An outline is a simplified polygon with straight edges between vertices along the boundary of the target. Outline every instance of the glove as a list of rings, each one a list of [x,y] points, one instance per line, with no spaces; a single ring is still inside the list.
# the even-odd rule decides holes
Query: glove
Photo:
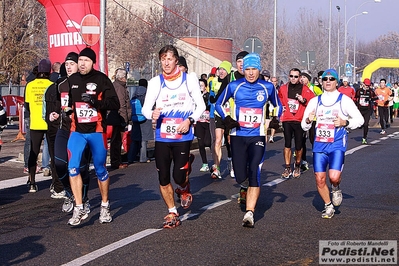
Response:
[[[230,117],[232,116],[226,116],[224,120],[223,121],[224,125],[225,123],[226,129],[226,130],[230,130],[234,128],[235,128],[239,129],[240,127],[239,123],[235,120]]]
[[[91,106],[96,107],[98,101],[95,99],[90,95],[86,93],[82,93],[81,96],[81,100],[86,103],[90,104]]]
[[[211,102],[209,103],[213,103],[212,104],[216,102],[216,100],[215,96],[210,96],[209,101]]]

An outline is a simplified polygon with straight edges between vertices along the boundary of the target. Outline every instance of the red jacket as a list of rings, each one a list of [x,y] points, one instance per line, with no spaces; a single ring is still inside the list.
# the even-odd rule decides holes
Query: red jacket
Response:
[[[306,101],[303,103],[299,102],[296,98],[288,97],[288,82],[280,87],[278,94],[283,107],[283,112],[280,118],[281,122],[294,121],[301,122],[307,104],[311,98],[315,97],[315,94],[305,85],[302,86],[302,91],[300,94]]]

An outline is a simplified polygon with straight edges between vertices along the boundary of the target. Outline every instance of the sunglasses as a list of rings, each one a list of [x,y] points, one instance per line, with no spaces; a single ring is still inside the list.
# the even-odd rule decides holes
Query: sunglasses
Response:
[[[337,79],[333,77],[324,77],[323,76],[322,81],[329,81],[327,80],[331,81],[335,81]]]
[[[288,77],[293,78],[299,78],[299,76],[297,75],[291,75]]]

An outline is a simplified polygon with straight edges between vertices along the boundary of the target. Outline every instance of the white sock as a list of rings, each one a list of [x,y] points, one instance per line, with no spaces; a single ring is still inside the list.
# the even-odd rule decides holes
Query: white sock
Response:
[[[108,207],[109,205],[109,201],[105,202],[106,203],[102,202],[101,201],[101,206],[104,207]]]
[[[174,207],[168,209],[169,214],[170,213],[174,213],[177,214],[178,212],[177,213],[177,209],[174,205]]]

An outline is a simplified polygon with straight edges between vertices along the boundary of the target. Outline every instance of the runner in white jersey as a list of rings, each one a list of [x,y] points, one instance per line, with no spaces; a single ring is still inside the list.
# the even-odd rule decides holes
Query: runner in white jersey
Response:
[[[173,228],[180,225],[181,223],[174,201],[174,195],[170,171],[172,160],[174,163],[172,173],[174,181],[178,186],[176,190],[181,200],[181,206],[185,209],[189,207],[192,201],[188,176],[191,170],[190,155],[190,146],[194,136],[193,124],[201,115],[205,110],[205,105],[201,93],[198,80],[195,73],[187,74],[181,71],[177,65],[179,56],[176,48],[171,45],[167,45],[160,50],[159,55],[163,72],[149,81],[147,92],[142,110],[143,115],[148,119],[152,119],[156,121],[155,141],[155,160],[159,178],[161,194],[168,209],[168,214],[164,219],[163,228]]]
[[[322,81],[324,93],[310,100],[305,110],[301,124],[302,128],[306,131],[310,129],[312,125],[312,121],[316,118],[315,133],[315,139],[313,147],[313,162],[317,188],[320,195],[325,204],[324,210],[322,213],[322,218],[332,218],[335,211],[334,206],[340,206],[342,199],[342,192],[339,186],[341,182],[341,174],[343,169],[345,152],[347,148],[347,132],[345,128],[355,129],[361,126],[364,122],[363,117],[351,98],[338,92],[337,88],[338,74],[334,69],[327,69],[322,76]],[[329,169],[328,174],[330,182],[332,185],[332,202],[331,202],[329,189],[326,183],[327,177],[327,165]]]

